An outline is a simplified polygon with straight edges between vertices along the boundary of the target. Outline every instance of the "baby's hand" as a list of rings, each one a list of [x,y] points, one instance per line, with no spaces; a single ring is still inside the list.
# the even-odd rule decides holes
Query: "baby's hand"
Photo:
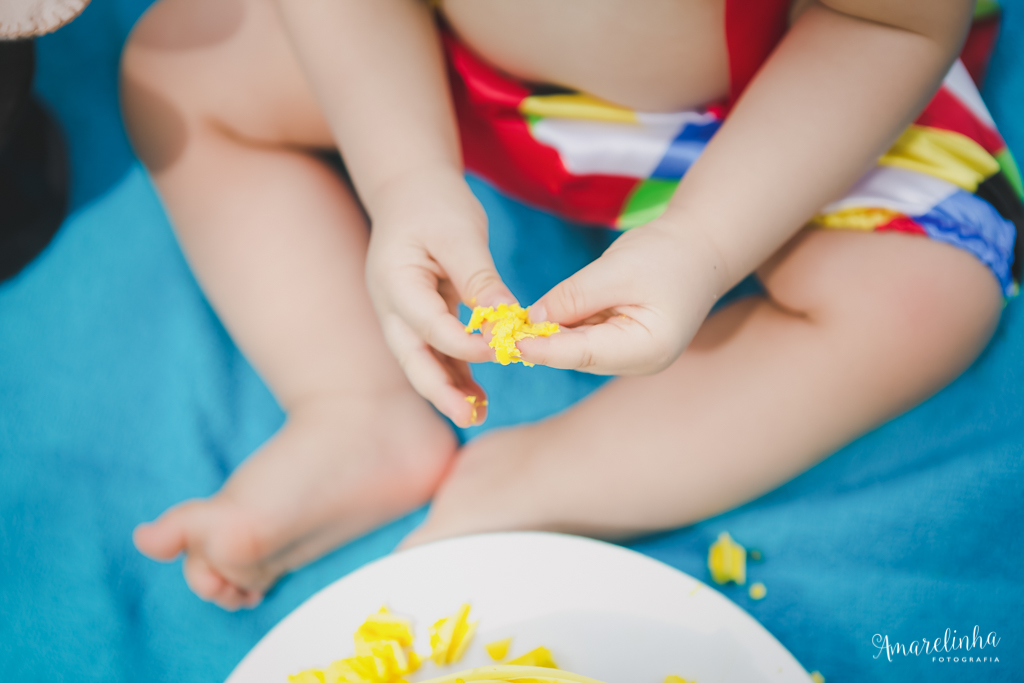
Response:
[[[460,300],[471,305],[496,305],[515,301],[496,271],[488,248],[486,215],[460,174],[428,171],[420,178],[386,188],[383,196],[374,197],[371,206],[373,221],[367,264],[367,285],[389,346],[413,387],[443,413],[462,427],[483,421],[486,411],[485,392],[472,378],[467,363],[491,361],[495,356],[482,335],[468,335],[456,316]]]
[[[625,233],[599,258],[551,290],[529,309],[531,319],[551,321],[562,325],[562,333],[546,338],[525,339],[518,344],[523,360],[558,368],[582,370],[594,374],[652,374],[667,368],[685,349],[710,310],[726,278],[715,248],[698,232],[686,233],[677,226],[656,221]]]

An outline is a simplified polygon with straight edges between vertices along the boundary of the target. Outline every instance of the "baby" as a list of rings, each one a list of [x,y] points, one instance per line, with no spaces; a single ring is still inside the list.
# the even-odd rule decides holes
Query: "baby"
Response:
[[[277,578],[364,532],[433,499],[428,519],[405,544],[491,530],[543,528],[616,539],[691,523],[752,499],[798,474],[851,440],[925,399],[961,373],[984,348],[1011,293],[1015,218],[1022,217],[1017,170],[957,55],[973,17],[971,0],[510,0],[160,0],[140,21],[123,53],[122,96],[128,130],[168,209],[189,262],[224,324],[288,413],[285,425],[209,499],[184,502],[136,531],[139,550],[162,561],[185,553],[184,576],[197,595],[230,609],[256,604]],[[486,336],[466,334],[457,306],[514,303],[488,252],[487,217],[463,178],[465,168],[508,194],[574,221],[626,230],[601,257],[532,303],[531,320],[560,323],[560,334],[518,342],[523,361],[620,377],[572,409],[540,423],[488,433],[460,449],[441,413],[460,426],[485,417],[484,395],[467,364],[495,360]],[[752,272],[766,290],[708,315],[717,299]],[[322,155],[340,149],[361,204]]]

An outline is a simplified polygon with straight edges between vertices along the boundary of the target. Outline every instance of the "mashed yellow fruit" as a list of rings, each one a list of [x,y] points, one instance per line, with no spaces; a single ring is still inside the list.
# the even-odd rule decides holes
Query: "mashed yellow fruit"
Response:
[[[475,307],[465,331],[472,332],[481,329],[485,323],[492,323],[490,347],[495,350],[496,360],[503,365],[519,362],[530,367],[534,364],[522,360],[520,352],[515,343],[523,338],[546,337],[559,331],[558,323],[546,322],[534,323],[529,320],[528,312],[517,304],[501,304],[497,307]]]
[[[509,637],[504,639],[492,642],[485,645],[485,649],[492,660],[497,661],[504,659],[507,655],[512,639],[513,638]]]
[[[449,617],[440,619],[429,629],[432,652],[431,659],[437,664],[442,665],[456,662],[461,659],[476,630],[477,622],[468,622],[470,607],[468,603],[462,605],[456,613]]]
[[[465,683],[499,682],[518,683],[601,683],[594,679],[562,670],[542,667],[513,665],[509,664],[495,664],[445,675],[423,683],[457,683],[461,681]]]
[[[412,649],[413,635],[410,622],[389,612],[385,606],[380,611],[369,616],[354,634],[355,656],[334,661],[324,669],[309,669],[289,677],[289,683],[395,683],[420,667],[421,659]]]
[[[507,665],[514,665],[531,666],[556,669],[558,668],[550,651],[546,647],[540,646],[508,662]]]
[[[404,677],[421,666],[421,658],[412,650],[413,632],[409,620],[393,615],[383,606],[378,613],[370,615],[354,634],[356,656],[337,660],[324,669],[311,668],[288,677],[289,683],[406,683]],[[549,649],[538,647],[504,664],[498,664],[447,674],[423,683],[600,683],[600,681],[558,669]],[[464,603],[455,614],[437,621],[430,629],[431,659],[440,665],[456,662],[461,658],[474,634],[477,622],[468,622],[470,606]],[[506,657],[512,637],[485,645],[490,656],[496,660]],[[663,683],[691,683],[677,676],[668,676]]]

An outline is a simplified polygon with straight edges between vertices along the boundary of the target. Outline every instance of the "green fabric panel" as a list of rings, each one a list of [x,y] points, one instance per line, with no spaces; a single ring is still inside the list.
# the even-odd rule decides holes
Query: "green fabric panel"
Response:
[[[618,220],[617,227],[621,229],[627,229],[638,226],[658,218],[665,210],[678,184],[678,180],[646,179],[639,183],[627,200],[625,207]]]
[[[1024,200],[1024,185],[1018,168],[1012,155],[1008,149],[1004,149],[995,156],[997,162],[1018,195]]]
[[[998,14],[1000,11],[1000,3],[996,0],[978,0],[975,7],[973,18],[976,20],[985,19]]]

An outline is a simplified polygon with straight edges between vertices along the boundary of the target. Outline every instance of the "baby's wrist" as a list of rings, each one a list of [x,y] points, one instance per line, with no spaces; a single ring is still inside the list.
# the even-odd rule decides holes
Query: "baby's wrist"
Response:
[[[670,234],[678,246],[679,266],[686,272],[696,276],[710,301],[716,301],[735,284],[730,264],[720,246],[702,223],[694,219],[689,219],[677,213],[669,217],[664,217],[651,224]]]
[[[402,170],[364,190],[360,197],[372,219],[387,213],[390,208],[411,203],[415,205],[432,204],[439,200],[448,201],[472,194],[466,183],[461,169],[445,164],[431,164]]]

